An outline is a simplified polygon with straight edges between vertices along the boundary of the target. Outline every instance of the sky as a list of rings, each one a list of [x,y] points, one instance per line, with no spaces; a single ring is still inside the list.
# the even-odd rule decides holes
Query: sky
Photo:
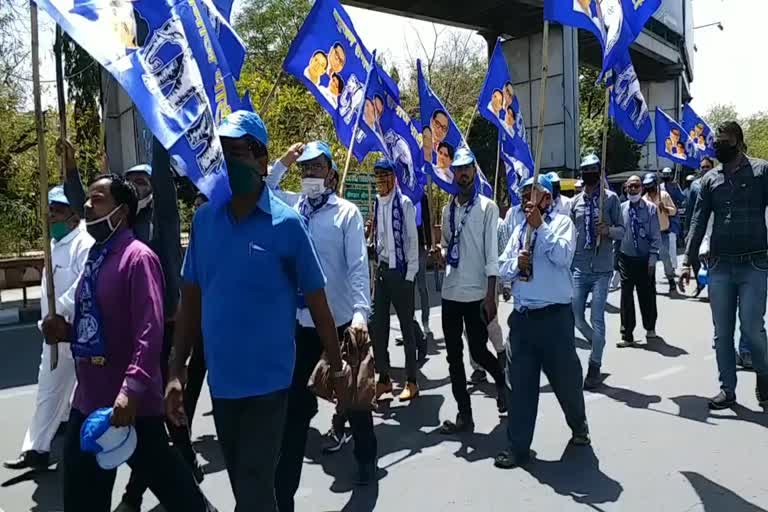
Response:
[[[693,0],[695,26],[718,22],[723,23],[724,31],[713,27],[694,30],[695,42],[698,49],[694,56],[693,108],[703,114],[716,104],[733,104],[741,116],[748,116],[760,111],[768,111],[768,96],[765,92],[765,86],[768,82],[768,70],[760,51],[766,43],[762,38],[768,16],[768,0]],[[433,23],[351,7],[347,7],[348,11],[358,33],[369,50],[375,49],[402,69],[409,60],[409,52],[415,56],[419,54],[418,33],[429,48],[434,40]],[[41,48],[51,48],[53,25],[44,13],[41,17]],[[43,51],[42,79],[54,79],[52,51]],[[55,101],[49,87],[45,103],[53,105]],[[468,31],[438,25],[436,30],[449,30]],[[235,13],[241,4],[248,0],[236,0]],[[484,41],[479,35],[473,35],[479,41]]]

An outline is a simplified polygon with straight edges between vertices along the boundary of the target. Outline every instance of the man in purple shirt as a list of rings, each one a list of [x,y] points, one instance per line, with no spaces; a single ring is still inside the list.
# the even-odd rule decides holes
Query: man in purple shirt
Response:
[[[97,178],[90,185],[85,206],[86,226],[95,243],[89,254],[76,295],[74,323],[70,325],[60,316],[49,316],[42,324],[47,343],[69,342],[75,361],[78,379],[64,448],[63,465],[64,509],[69,512],[109,512],[116,470],[102,470],[94,454],[82,451],[80,445],[80,428],[86,417],[98,408],[113,407],[111,423],[115,426],[135,425],[138,441],[136,449],[127,463],[143,477],[168,512],[208,511],[208,504],[197,486],[189,468],[169,445],[164,425],[162,387],[160,370],[164,321],[163,310],[163,275],[158,258],[146,245],[135,239],[132,229],[138,203],[135,188],[121,176],[105,175]]]

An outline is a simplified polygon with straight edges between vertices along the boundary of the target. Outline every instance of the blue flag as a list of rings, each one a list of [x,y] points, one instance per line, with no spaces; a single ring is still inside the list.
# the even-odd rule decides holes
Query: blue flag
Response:
[[[640,84],[628,51],[621,58],[616,61],[608,78],[607,85],[610,89],[610,95],[609,114],[623,131],[636,142],[641,144],[646,141],[652,129],[652,124],[648,107],[642,94]]]
[[[114,76],[134,102],[151,132],[169,152],[179,168],[213,201],[224,201],[230,194],[225,165],[217,128],[223,118],[232,111],[247,107],[240,99],[224,52],[217,38],[211,36],[216,32],[201,0],[139,0],[115,6],[108,0],[67,0],[37,0],[38,6],[46,12],[81,46]]]
[[[386,74],[379,66],[374,57],[366,92],[362,118],[359,126],[365,133],[367,138],[376,141],[376,150],[385,154],[387,158],[395,163],[395,172],[398,183],[402,192],[411,199],[414,204],[418,205],[423,195],[426,178],[423,168],[423,153],[419,128],[402,107],[398,99],[398,93],[391,88],[392,81],[385,78]]]
[[[506,61],[504,57],[500,39],[497,40],[494,50],[489,60],[488,71],[478,101],[478,112],[497,127],[499,135],[500,151],[500,156],[505,165],[509,195],[513,202],[517,200],[517,184],[518,178],[524,180],[533,174],[534,163],[530,148],[526,140],[525,122],[520,109],[519,101],[514,90]]]
[[[339,140],[348,147],[352,139],[355,122],[365,96],[365,85],[372,61],[372,57],[357,34],[347,13],[337,0],[317,0],[314,4],[292,44],[283,64],[283,69],[303,83],[325,110],[331,115]],[[376,141],[361,130],[357,130],[353,153],[359,161],[378,146]],[[390,82],[390,88],[396,92],[399,100],[399,90],[389,77],[381,77]]]
[[[705,120],[698,115],[692,108],[690,104],[686,104],[683,111],[682,126],[688,133],[691,139],[694,152],[694,157],[699,161],[705,157],[715,158],[715,153],[714,145],[715,139],[715,133]]]
[[[421,67],[420,61],[417,61],[418,85],[422,131],[422,138],[424,157],[424,168],[426,172],[440,188],[452,195],[458,194],[459,188],[454,182],[454,176],[451,167],[454,155],[457,149],[468,146],[463,136],[438,97],[431,89],[424,78]],[[493,198],[493,188],[477,165],[477,184],[481,194]]]
[[[544,19],[565,25],[579,28],[592,32],[597,38],[603,50],[602,74],[608,72],[614,64],[629,48],[638,36],[648,20],[661,4],[661,0],[544,0]]]
[[[680,124],[675,121],[657,106],[655,118],[655,126],[656,148],[657,155],[671,160],[676,163],[692,168],[698,168],[700,162],[695,155],[693,140]]]
[[[233,0],[202,0],[201,4],[211,23],[220,45],[228,63],[232,74],[235,80],[239,80],[246,53],[244,44],[231,25],[229,21]]]

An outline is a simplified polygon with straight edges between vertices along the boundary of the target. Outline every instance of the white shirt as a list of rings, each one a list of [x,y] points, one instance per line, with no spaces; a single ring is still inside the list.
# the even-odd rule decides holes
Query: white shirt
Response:
[[[337,327],[351,321],[355,325],[366,325],[371,309],[368,259],[363,220],[359,210],[354,204],[335,195],[330,196],[326,204],[311,216],[308,223],[308,230],[327,281],[325,293]],[[270,178],[266,180],[268,185],[280,199],[300,213],[300,204],[303,198],[303,194],[273,189],[288,169],[278,162],[272,168]],[[315,327],[309,310],[305,308],[297,310],[297,321],[304,327]]]
[[[459,263],[457,268],[447,265],[441,294],[444,299],[459,302],[474,302],[484,299],[487,293],[488,279],[499,275],[498,256],[498,241],[497,232],[499,212],[495,202],[479,194],[469,214],[459,237]],[[456,204],[455,217],[456,229],[460,224],[467,207],[459,204],[456,197],[442,209],[442,235],[441,242],[443,255],[445,258],[451,237],[450,226],[450,209],[452,202]]]
[[[51,251],[52,271],[54,283],[54,291],[56,299],[56,313],[64,317],[67,322],[71,323],[74,319],[75,305],[75,292],[88,255],[88,251],[94,243],[93,239],[87,232],[82,222],[58,242],[51,240]],[[46,273],[44,270],[41,285],[41,318],[45,318],[48,314],[47,287]],[[42,320],[37,323],[40,329],[42,324]],[[59,352],[70,353],[69,349]]]
[[[570,206],[572,199],[560,194],[553,204],[553,213],[569,216],[570,214]]]
[[[385,197],[377,196],[378,205],[376,235],[376,250],[381,262],[386,261],[390,269],[398,268],[395,253],[395,245],[394,232],[392,228],[392,220],[393,200],[395,196],[394,191]],[[409,281],[413,281],[418,270],[418,233],[416,223],[416,210],[409,198],[400,193],[401,203],[405,225],[403,241],[407,267],[405,279]]]
[[[550,224],[543,223],[535,232],[536,240],[533,252],[533,277],[528,281],[518,281],[518,258],[521,236],[524,244],[526,223],[517,224],[506,250],[500,259],[501,267],[500,271],[501,277],[505,282],[511,281],[515,307],[518,311],[522,308],[537,309],[556,304],[571,304],[573,292],[570,268],[575,251],[576,237],[576,230],[569,216],[554,214]]]

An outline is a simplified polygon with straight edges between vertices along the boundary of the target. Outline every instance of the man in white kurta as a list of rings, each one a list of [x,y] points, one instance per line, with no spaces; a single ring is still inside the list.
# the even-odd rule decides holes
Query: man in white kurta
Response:
[[[58,367],[51,371],[51,346],[42,342],[42,353],[38,376],[38,389],[34,413],[24,438],[19,459],[4,462],[4,466],[10,469],[42,469],[48,467],[51,443],[61,422],[68,420],[71,396],[76,379],[73,359],[68,346],[60,345]],[[52,254],[52,269],[56,302],[56,314],[65,318],[67,322],[72,322],[74,315],[74,294],[93,240],[70,205],[60,185],[50,190],[48,195]],[[46,318],[49,314],[48,308],[46,280],[44,271],[41,286],[41,317]]]

